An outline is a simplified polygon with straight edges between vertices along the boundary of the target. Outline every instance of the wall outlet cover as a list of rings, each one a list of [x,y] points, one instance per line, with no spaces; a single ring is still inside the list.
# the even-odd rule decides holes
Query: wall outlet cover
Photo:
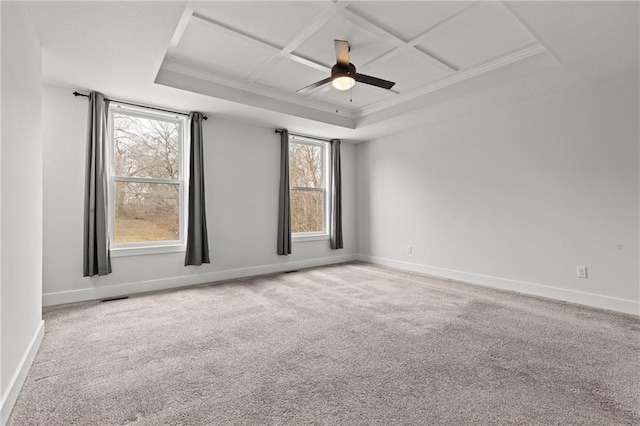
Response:
[[[576,269],[576,273],[578,278],[587,278],[587,267],[585,266],[577,266]]]

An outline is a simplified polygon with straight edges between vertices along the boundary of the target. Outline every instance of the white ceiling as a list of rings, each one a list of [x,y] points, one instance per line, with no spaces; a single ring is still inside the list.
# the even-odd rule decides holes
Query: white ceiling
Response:
[[[318,1],[282,2],[263,1],[253,2],[38,2],[29,4],[43,47],[43,70],[45,82],[75,89],[100,90],[109,96],[187,110],[196,109],[274,127],[286,126],[294,131],[361,141],[386,133],[583,84],[593,80],[638,75],[638,4],[634,2],[546,2],[452,1],[376,2]],[[391,91],[359,83],[351,91],[340,92],[329,85],[302,95],[295,90],[329,76],[335,60],[333,39],[349,40],[351,47],[350,60],[362,73],[397,82]]]

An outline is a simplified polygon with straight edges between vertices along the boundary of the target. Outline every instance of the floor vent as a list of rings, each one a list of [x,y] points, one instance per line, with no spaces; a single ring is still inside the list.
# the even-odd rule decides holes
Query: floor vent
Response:
[[[130,297],[128,296],[118,296],[120,297],[116,297],[104,299],[100,300],[103,302],[108,302],[127,299]]]

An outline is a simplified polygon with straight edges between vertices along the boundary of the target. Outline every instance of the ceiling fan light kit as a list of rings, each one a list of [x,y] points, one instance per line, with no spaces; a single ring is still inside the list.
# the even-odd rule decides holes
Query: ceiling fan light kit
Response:
[[[339,64],[334,65],[332,69],[332,75],[331,80],[332,86],[338,90],[342,91],[351,89],[355,84],[356,80],[353,78],[356,74],[355,66],[353,66],[350,62],[348,68],[346,69]]]
[[[330,77],[311,84],[298,90],[298,93],[317,88],[325,84],[330,82],[332,86],[338,90],[344,91],[350,89],[355,85],[356,81],[367,84],[386,89],[391,89],[396,83],[389,81],[366,75],[357,73],[356,68],[353,64],[349,62],[349,55],[350,47],[348,42],[343,40],[334,40],[334,45],[336,53],[336,63],[332,68]]]
[[[355,85],[355,81],[352,77],[348,76],[343,76],[332,79],[332,83],[333,87],[340,91],[348,90],[354,86]]]

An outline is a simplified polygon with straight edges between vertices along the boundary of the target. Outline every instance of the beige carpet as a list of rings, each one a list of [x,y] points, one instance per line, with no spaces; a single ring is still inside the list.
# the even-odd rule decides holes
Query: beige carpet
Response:
[[[107,303],[92,302],[49,309],[45,312],[46,336],[10,418],[8,425],[122,425],[315,424],[319,425],[520,424],[640,424],[640,318],[491,290],[358,263],[354,263],[144,295]]]

